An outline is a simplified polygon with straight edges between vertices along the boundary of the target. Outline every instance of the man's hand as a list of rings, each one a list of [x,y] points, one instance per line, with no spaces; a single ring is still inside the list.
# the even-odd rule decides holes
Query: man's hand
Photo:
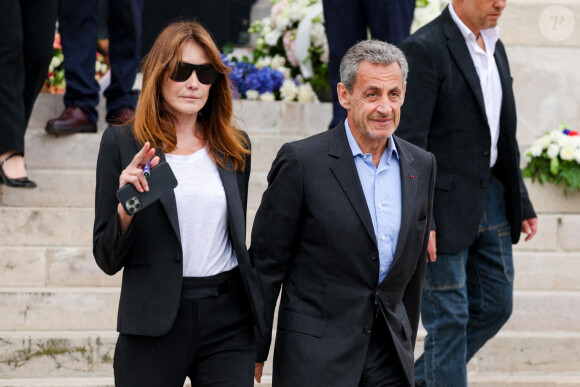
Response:
[[[524,241],[528,241],[536,234],[537,230],[537,218],[531,218],[523,221],[522,222],[522,227],[521,231],[527,235]]]
[[[430,233],[428,245],[428,259],[427,261],[435,262],[437,258],[436,253],[437,249],[436,248],[436,231],[432,230]]]
[[[255,380],[259,383],[261,383],[261,379],[263,371],[264,363],[265,362],[256,362],[255,365]]]

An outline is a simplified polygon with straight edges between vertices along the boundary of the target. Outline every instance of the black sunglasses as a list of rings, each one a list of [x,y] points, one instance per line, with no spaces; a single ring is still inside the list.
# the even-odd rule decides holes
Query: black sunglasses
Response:
[[[216,82],[220,74],[215,70],[213,66],[209,64],[203,64],[199,65],[183,62],[179,62],[176,71],[169,77],[174,81],[179,82],[183,82],[190,78],[191,74],[195,71],[199,82],[203,84],[210,85]]]

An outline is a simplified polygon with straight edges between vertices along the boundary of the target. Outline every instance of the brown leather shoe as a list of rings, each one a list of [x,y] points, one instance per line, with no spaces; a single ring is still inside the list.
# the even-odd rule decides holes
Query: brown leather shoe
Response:
[[[52,119],[48,121],[45,128],[46,132],[54,134],[92,133],[96,133],[97,129],[96,125],[89,120],[83,110],[79,107],[69,106],[63,111],[59,117]]]
[[[127,107],[117,110],[110,118],[109,116],[106,120],[108,124],[113,126],[118,125],[118,126],[126,124],[134,119],[135,114],[133,110]]]

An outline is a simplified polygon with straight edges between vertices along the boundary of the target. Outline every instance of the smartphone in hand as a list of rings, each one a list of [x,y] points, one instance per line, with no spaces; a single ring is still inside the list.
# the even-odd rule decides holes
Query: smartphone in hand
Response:
[[[151,169],[149,174],[146,178],[149,186],[149,191],[139,192],[132,184],[128,184],[117,190],[116,194],[123,208],[128,215],[133,215],[142,210],[152,203],[159,199],[163,195],[176,187],[178,183],[168,163],[164,161]]]

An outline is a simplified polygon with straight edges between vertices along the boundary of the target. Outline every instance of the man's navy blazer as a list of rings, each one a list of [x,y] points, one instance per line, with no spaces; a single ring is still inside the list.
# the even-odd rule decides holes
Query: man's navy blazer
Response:
[[[498,40],[494,53],[503,92],[500,120],[500,134],[498,144],[498,157],[492,172],[490,168],[491,135],[485,111],[483,95],[477,73],[463,36],[446,8],[441,15],[401,43],[400,47],[407,57],[409,68],[405,101],[402,107],[401,120],[397,135],[433,153],[437,160],[438,172],[436,181],[433,219],[437,233],[437,251],[444,253],[457,253],[470,246],[476,235],[483,216],[488,181],[492,174],[504,184],[507,216],[511,226],[512,243],[517,243],[520,237],[522,220],[536,217],[521,175],[519,151],[516,139],[516,111],[509,65],[503,44]]]
[[[399,156],[402,196],[402,215],[400,232],[393,261],[386,278],[379,284],[379,256],[375,233],[352,153],[346,135],[344,122],[333,129],[306,139],[286,144],[280,149],[268,176],[269,185],[264,194],[253,225],[250,257],[261,278],[268,328],[272,328],[277,297],[282,286],[274,356],[273,386],[318,386],[351,387],[359,384],[371,336],[375,305],[379,305],[409,385],[414,385],[413,351],[419,320],[421,294],[424,281],[436,167],[433,155],[393,135]],[[271,338],[271,331],[258,346],[258,361],[267,359]]]
[[[118,316],[117,331],[126,334],[152,336],[163,335],[171,329],[176,317],[181,296],[183,272],[182,253],[177,210],[174,192],[170,191],[155,202],[135,215],[127,235],[120,237],[117,209],[118,200],[116,196],[120,174],[141,148],[133,136],[131,126],[109,127],[102,136],[97,165],[97,174],[93,253],[98,265],[105,273],[112,275],[123,269],[123,276]],[[245,169],[236,172],[217,166],[226,195],[229,232],[231,242],[236,254],[245,289],[258,331],[264,331],[263,303],[258,276],[251,266],[245,242],[247,192],[251,161],[248,155]],[[157,154],[164,161],[164,154]]]

